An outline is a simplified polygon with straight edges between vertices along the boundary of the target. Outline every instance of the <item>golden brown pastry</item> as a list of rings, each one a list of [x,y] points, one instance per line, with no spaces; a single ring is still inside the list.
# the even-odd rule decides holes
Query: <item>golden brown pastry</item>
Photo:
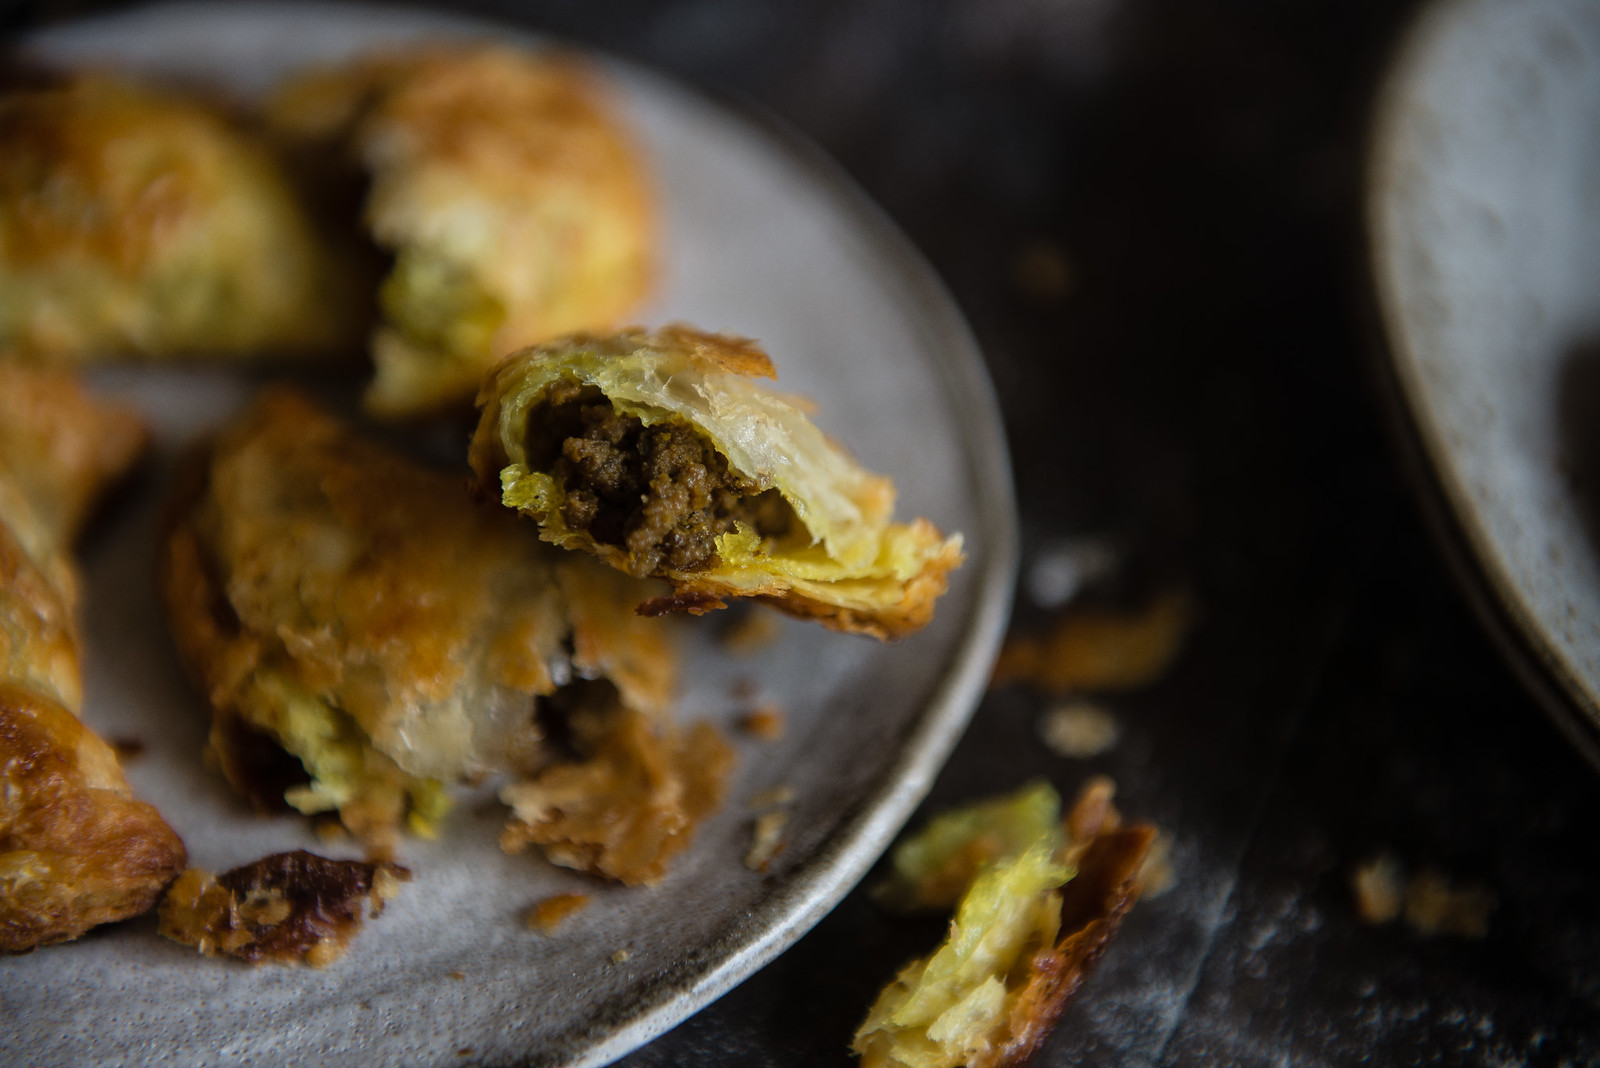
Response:
[[[275,127],[292,137],[350,152],[372,178],[365,216],[374,240],[396,258],[379,296],[385,321],[372,339],[377,375],[366,397],[370,412],[391,418],[468,405],[485,372],[507,351],[579,329],[608,329],[641,299],[650,282],[655,227],[649,185],[638,150],[612,113],[592,75],[575,61],[486,46],[388,53],[305,75],[284,86],[270,109]]]
[[[727,598],[757,597],[793,615],[817,618],[831,628],[897,638],[928,623],[951,570],[962,562],[960,535],[946,538],[924,518],[903,525],[891,522],[895,491],[890,479],[867,471],[815,427],[801,409],[755,381],[775,374],[768,356],[750,341],[677,327],[602,337],[576,335],[509,356],[486,380],[479,399],[483,412],[471,446],[471,463],[485,491],[538,522],[544,540],[593,554],[621,571],[669,580],[675,593],[648,606],[650,612],[721,608]]]
[[[196,101],[110,77],[83,74],[56,85],[0,95],[0,343],[37,362],[68,364],[105,359],[228,358],[326,353],[357,343],[367,320],[358,280],[320,239],[274,156],[220,114]]]
[[[1124,826],[1112,803],[1109,779],[1089,782],[1063,821],[1058,823],[1059,798],[1047,784],[1035,783],[1012,795],[944,814],[896,850],[890,898],[904,904],[954,904],[956,911],[947,940],[933,953],[907,964],[881,993],[856,1033],[853,1048],[866,1068],[1002,1068],[1022,1064],[1037,1051],[1140,895],[1141,872],[1156,833],[1150,825]],[[963,887],[951,882],[959,871]]]
[[[663,630],[633,613],[648,587],[528,539],[512,516],[473,500],[462,480],[417,466],[358,434],[291,392],[272,390],[218,440],[175,506],[161,582],[179,652],[215,712],[210,748],[234,786],[267,802],[270,790],[307,814],[335,810],[348,828],[382,851],[403,819],[426,834],[447,805],[446,785],[500,773],[525,781],[590,758],[638,715],[652,746],[671,748],[674,736],[661,719],[673,684],[674,660]],[[666,759],[671,775],[646,781],[638,801],[679,810],[676,764]],[[261,775],[263,746],[292,753],[294,775]],[[689,821],[680,819],[670,834],[686,834]]]
[[[193,947],[206,957],[227,956],[250,963],[308,964],[320,968],[342,957],[362,925],[364,908],[375,918],[398,892],[400,883],[410,879],[409,869],[391,863],[334,860],[301,850],[271,855],[216,876],[195,868],[185,871],[169,889],[160,907],[160,934]]]
[[[0,363],[0,951],[17,952],[77,937],[91,927],[147,911],[186,861],[182,842],[151,806],[133,798],[112,750],[76,717],[82,694],[74,613],[77,579],[67,548],[101,487],[131,464],[144,446],[144,430],[132,413],[96,402],[64,375]]]

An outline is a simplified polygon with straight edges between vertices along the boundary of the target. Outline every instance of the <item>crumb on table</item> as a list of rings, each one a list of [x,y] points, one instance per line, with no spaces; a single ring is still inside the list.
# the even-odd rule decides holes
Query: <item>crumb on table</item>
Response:
[[[1073,699],[1049,708],[1041,715],[1038,726],[1040,738],[1049,750],[1059,756],[1076,759],[1087,759],[1108,752],[1120,739],[1120,728],[1116,720],[1104,706],[1087,700]]]

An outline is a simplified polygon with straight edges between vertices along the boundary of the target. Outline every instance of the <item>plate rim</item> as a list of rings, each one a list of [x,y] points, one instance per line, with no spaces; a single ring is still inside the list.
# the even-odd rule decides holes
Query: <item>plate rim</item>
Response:
[[[1525,605],[1521,592],[1493,549],[1471,497],[1449,461],[1452,452],[1436,424],[1421,372],[1409,351],[1392,263],[1385,254],[1387,225],[1382,218],[1394,179],[1407,91],[1420,82],[1430,46],[1470,4],[1467,0],[1431,0],[1411,15],[1390,50],[1368,108],[1362,170],[1361,262],[1371,358],[1387,424],[1427,525],[1468,605],[1517,677],[1561,733],[1596,770],[1600,770],[1600,694],[1592,693],[1573,673]]]

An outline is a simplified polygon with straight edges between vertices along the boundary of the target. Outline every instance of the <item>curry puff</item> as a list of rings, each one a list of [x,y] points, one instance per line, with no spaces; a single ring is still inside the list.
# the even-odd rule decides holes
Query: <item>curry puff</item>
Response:
[[[17,952],[78,937],[91,927],[146,912],[183,867],[187,856],[180,839],[151,806],[134,798],[113,750],[76,717],[82,698],[75,620],[77,577],[68,547],[105,483],[122,473],[143,450],[143,427],[130,412],[91,400],[71,378],[0,362],[0,951]]]
[[[962,561],[960,535],[947,538],[925,518],[902,524],[891,522],[895,491],[890,479],[867,471],[813,424],[799,407],[756,382],[775,375],[770,358],[750,341],[677,327],[599,337],[579,335],[517,353],[498,366],[479,395],[482,415],[471,446],[471,464],[486,491],[537,522],[544,540],[593,554],[622,572],[666,579],[675,592],[644,607],[646,611],[706,611],[735,598],[759,598],[793,615],[815,618],[836,629],[896,639],[927,624],[954,568]]]
[[[0,95],[0,341],[26,360],[59,365],[120,358],[147,360],[318,355],[356,346],[368,320],[358,281],[328,249],[272,152],[228,118],[200,102],[107,76],[79,75],[51,85]]]
[[[370,413],[399,418],[469,405],[484,374],[507,351],[573,331],[611,328],[639,301],[651,281],[655,225],[648,176],[633,141],[612,112],[594,76],[574,60],[488,47],[461,47],[380,54],[348,65],[311,71],[283,86],[268,109],[275,128],[292,141],[348,155],[372,180],[364,212],[372,237],[395,261],[379,292],[383,321],[372,339],[376,376],[365,398]]]
[[[214,711],[209,750],[231,783],[263,805],[285,802],[305,813],[332,813],[378,853],[389,849],[401,824],[430,835],[448,805],[448,785],[506,775],[508,802],[517,806],[506,847],[540,844],[558,861],[625,881],[653,881],[664,858],[686,845],[695,820],[718,803],[731,751],[709,726],[679,733],[665,717],[676,671],[673,651],[661,626],[633,612],[647,586],[526,538],[513,517],[474,501],[461,478],[424,468],[363,437],[292,392],[273,389],[217,439],[174,500],[160,583],[180,655]]]

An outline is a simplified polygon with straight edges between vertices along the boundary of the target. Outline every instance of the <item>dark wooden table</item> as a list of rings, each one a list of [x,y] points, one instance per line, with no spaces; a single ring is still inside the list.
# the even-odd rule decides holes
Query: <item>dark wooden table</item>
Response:
[[[1402,475],[1375,396],[1359,231],[1360,169],[1368,93],[1410,5],[1378,0],[1156,2],[1152,0],[699,0],[461,4],[617,52],[766,107],[831,151],[910,236],[949,283],[984,347],[1008,423],[1024,530],[1024,567],[1060,542],[1089,538],[1116,547],[1122,565],[1086,595],[1125,605],[1172,587],[1192,592],[1200,619],[1177,666],[1153,688],[1105,700],[1124,728],[1119,746],[1088,762],[1054,756],[1037,741],[1036,720],[1050,701],[1020,689],[990,693],[927,803],[933,809],[1045,775],[1068,794],[1090,773],[1112,774],[1130,813],[1172,832],[1177,887],[1139,907],[1037,1064],[1575,1064],[1600,1062],[1600,777],[1577,758],[1501,663],[1451,582]],[[787,954],[711,1007],[623,1061],[631,1068],[672,1065],[806,1066],[848,1063],[848,1039],[879,986],[941,935],[941,922],[889,919],[858,890]],[[1351,868],[1381,851],[1489,885],[1498,898],[1486,939],[1422,938],[1402,924],[1360,924],[1348,889]],[[105,4],[8,4],[12,28]],[[1020,589],[1016,625],[1042,626],[1049,614]]]

